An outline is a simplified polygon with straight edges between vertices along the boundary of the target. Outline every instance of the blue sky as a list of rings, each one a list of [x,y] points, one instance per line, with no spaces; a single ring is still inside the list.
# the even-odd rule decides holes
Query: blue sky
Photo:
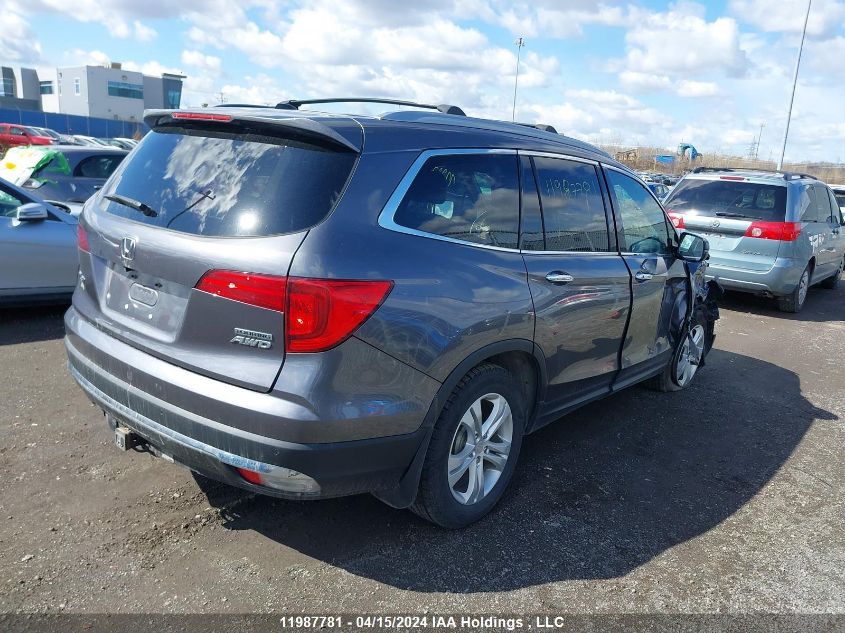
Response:
[[[471,115],[510,119],[516,61],[515,37],[525,36],[520,68],[517,119],[548,123],[567,134],[601,144],[657,146],[672,149],[681,141],[693,142],[700,151],[745,155],[763,126],[759,157],[778,157],[806,0],[728,0],[709,2],[546,0],[418,0],[412,4],[385,0],[308,1],[147,0],[7,0],[0,42],[1,62],[40,68],[117,61],[149,73],[180,71],[187,75],[183,105],[191,106],[220,101],[274,103],[282,98],[337,95],[382,96],[461,105]],[[840,60],[845,59],[845,0],[814,0],[810,19],[786,160],[845,161],[845,88]]]

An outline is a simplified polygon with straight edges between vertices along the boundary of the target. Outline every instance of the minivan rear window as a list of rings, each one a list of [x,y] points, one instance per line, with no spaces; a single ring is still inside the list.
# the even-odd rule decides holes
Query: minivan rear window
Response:
[[[346,151],[338,151],[285,138],[260,134],[232,134],[181,128],[177,130],[155,130],[147,134],[131,156],[120,165],[101,196],[101,203],[107,212],[136,221],[194,235],[255,237],[302,231],[316,225],[328,215],[338,200],[355,163],[356,154]]]
[[[728,180],[709,180],[687,179],[681,181],[672,192],[664,204],[670,212],[680,213],[695,212],[699,215],[708,216],[735,217],[766,221],[785,221],[787,189],[784,185],[774,185]]]

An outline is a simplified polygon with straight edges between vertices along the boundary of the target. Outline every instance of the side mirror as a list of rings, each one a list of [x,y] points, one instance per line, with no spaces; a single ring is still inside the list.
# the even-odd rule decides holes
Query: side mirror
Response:
[[[684,260],[692,262],[701,262],[709,258],[709,242],[704,238],[695,234],[685,232],[680,235],[680,240],[677,252],[679,257]]]
[[[28,203],[17,207],[15,218],[20,222],[31,222],[45,220],[48,218],[48,212],[45,206],[39,203]]]

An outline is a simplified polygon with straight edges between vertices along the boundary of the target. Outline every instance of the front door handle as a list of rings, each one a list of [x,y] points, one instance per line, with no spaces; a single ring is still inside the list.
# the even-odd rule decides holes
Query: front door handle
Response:
[[[654,274],[642,271],[637,271],[634,276],[637,281],[642,282],[650,280],[653,278],[653,275]]]
[[[561,285],[569,283],[574,281],[574,277],[564,272],[560,271],[552,271],[545,276],[546,280],[552,283]]]

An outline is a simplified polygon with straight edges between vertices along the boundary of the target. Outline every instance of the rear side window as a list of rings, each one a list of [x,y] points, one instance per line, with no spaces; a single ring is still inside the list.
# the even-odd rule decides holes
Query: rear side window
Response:
[[[678,184],[665,202],[666,207],[671,211],[678,213],[694,212],[704,216],[734,217],[766,221],[785,221],[787,189],[785,185],[772,185],[729,180],[713,180],[685,179]]]
[[[107,185],[104,195],[122,196],[146,205],[152,212],[143,213],[120,203],[100,198],[108,213],[148,224],[192,234],[208,236],[265,236],[302,231],[315,225],[328,215],[338,200],[355,163],[356,153],[337,151],[274,136],[209,132],[181,128],[177,130],[158,130],[148,133],[129,160],[124,160]]]
[[[829,190],[829,196],[832,210],[831,219],[831,223],[838,224],[842,224],[842,218],[841,207],[845,205],[845,196],[840,199],[833,193],[835,192]]]
[[[107,179],[116,169],[122,160],[124,156],[93,156],[84,159],[78,164],[73,175],[80,177]]]
[[[534,161],[540,194],[545,231],[546,251],[605,252],[609,250],[609,238],[604,204],[596,170],[593,165],[563,159],[535,157]]]
[[[828,192],[826,188],[820,185],[814,184],[805,187],[806,195],[801,197],[801,211],[800,220],[803,222],[829,222],[831,217],[831,206]]]
[[[517,158],[515,154],[456,154],[431,157],[424,163],[400,204],[394,216],[394,222],[403,227],[472,243],[516,249],[518,245],[519,215],[519,190],[517,170]]]

